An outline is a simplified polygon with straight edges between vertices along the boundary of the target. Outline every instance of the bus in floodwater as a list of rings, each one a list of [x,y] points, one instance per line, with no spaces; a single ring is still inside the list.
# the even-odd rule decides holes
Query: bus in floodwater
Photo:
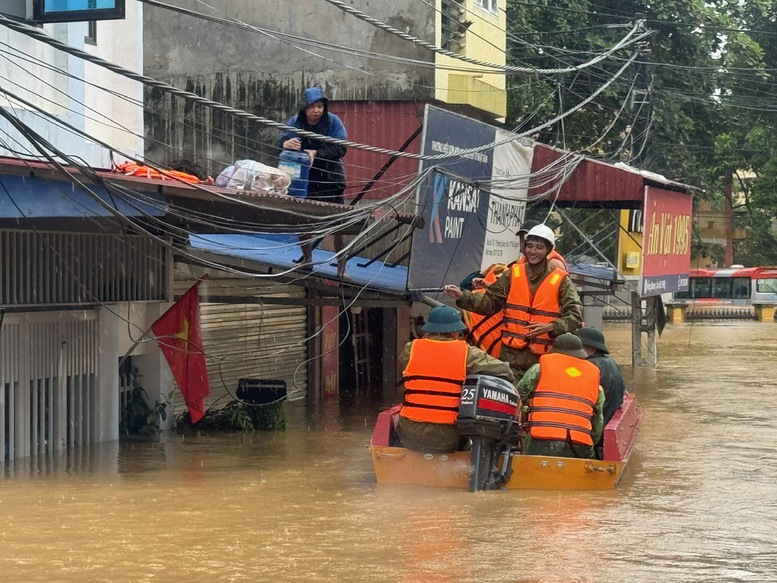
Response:
[[[745,308],[760,305],[777,305],[777,267],[747,267],[736,265],[726,269],[692,269],[689,274],[689,286],[688,291],[674,292],[671,303],[677,305],[684,305],[690,308]]]

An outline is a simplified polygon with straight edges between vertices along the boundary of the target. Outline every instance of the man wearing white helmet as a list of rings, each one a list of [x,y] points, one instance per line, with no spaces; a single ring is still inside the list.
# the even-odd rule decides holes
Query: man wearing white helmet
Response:
[[[525,255],[527,263],[516,263],[483,293],[473,294],[449,283],[444,289],[447,295],[457,300],[458,307],[487,316],[503,311],[502,346],[500,358],[510,364],[517,377],[521,376],[549,350],[555,337],[565,333],[572,333],[580,327],[582,320],[582,305],[575,286],[565,271],[549,264],[548,257],[555,244],[554,231],[542,223],[531,228],[526,235]]]

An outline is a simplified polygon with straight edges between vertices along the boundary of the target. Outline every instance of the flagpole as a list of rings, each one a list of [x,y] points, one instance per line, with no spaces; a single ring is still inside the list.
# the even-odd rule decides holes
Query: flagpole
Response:
[[[123,364],[131,355],[136,348],[144,341],[151,331],[158,318],[143,332],[143,334],[133,344],[119,361],[118,369],[121,370]],[[206,273],[195,281],[192,287],[197,286],[209,278],[209,275]],[[3,321],[0,318],[0,323]],[[175,305],[174,301],[173,305]],[[166,309],[165,313],[167,313]]]

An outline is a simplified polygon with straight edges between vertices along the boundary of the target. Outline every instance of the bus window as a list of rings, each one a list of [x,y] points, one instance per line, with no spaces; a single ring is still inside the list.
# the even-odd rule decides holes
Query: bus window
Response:
[[[765,278],[761,279],[756,279],[756,291],[759,293],[773,294],[777,294],[777,278]]]
[[[720,278],[714,278],[713,281],[713,292],[712,297],[717,298],[731,298],[731,280],[727,278],[726,279]]]
[[[733,278],[733,289],[732,298],[737,299],[748,299],[750,296],[750,278]]]
[[[711,286],[710,278],[691,278],[690,283],[690,298],[710,298]]]

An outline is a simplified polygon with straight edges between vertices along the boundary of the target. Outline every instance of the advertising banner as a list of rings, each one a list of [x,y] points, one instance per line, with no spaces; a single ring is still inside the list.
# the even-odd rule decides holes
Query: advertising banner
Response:
[[[420,172],[428,172],[419,189],[418,198],[419,210],[425,221],[424,229],[414,234],[408,282],[408,288],[429,290],[442,287],[445,283],[458,283],[469,274],[480,269],[486,230],[489,197],[476,183],[485,181],[491,183],[493,150],[457,155],[458,151],[477,147],[494,142],[496,129],[463,116],[427,105],[424,133],[421,152],[430,155],[444,153],[452,156],[443,160],[422,160]]]
[[[445,153],[452,156],[443,160],[426,160],[421,163],[420,172],[428,172],[418,190],[419,213],[424,217],[426,227],[414,234],[407,289],[424,291],[434,297],[434,291],[447,283],[459,284],[466,276],[496,262],[509,262],[519,258],[516,233],[522,220],[525,207],[525,195],[531,163],[531,148],[511,143],[477,152],[457,154],[461,151],[490,144],[498,139],[498,128],[428,105],[421,153],[431,155]]]
[[[643,266],[640,293],[642,297],[653,296],[671,292],[687,290],[690,264],[692,216],[692,197],[688,194],[647,186],[645,190],[643,245]]]
[[[525,215],[527,195],[533,155],[533,146],[522,144],[518,141],[512,141],[495,147],[493,157],[492,183],[490,191],[486,238],[481,266],[481,270],[485,270],[494,263],[509,263],[519,258],[520,254],[519,241],[516,235]],[[508,134],[503,130],[497,130],[496,138],[498,142]]]

